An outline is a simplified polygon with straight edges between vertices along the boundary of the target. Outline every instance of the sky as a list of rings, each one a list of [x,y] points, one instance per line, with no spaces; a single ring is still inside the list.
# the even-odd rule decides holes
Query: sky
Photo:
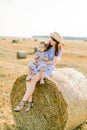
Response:
[[[55,31],[59,33],[63,36],[68,36],[83,37],[87,37],[87,0],[0,0],[0,36],[13,36],[30,37],[34,35],[50,35],[50,33],[55,32]]]

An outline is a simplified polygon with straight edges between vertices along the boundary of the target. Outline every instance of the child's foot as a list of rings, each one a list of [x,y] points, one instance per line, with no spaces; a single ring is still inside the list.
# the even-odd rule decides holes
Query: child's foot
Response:
[[[40,80],[40,84],[44,84],[44,80]]]
[[[31,80],[32,76],[30,75],[29,74],[26,78],[26,81]]]

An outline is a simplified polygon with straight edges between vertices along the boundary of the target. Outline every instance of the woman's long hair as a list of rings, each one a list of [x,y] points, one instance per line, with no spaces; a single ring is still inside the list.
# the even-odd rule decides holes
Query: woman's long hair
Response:
[[[58,46],[59,42],[57,41],[52,37],[50,38],[54,39],[52,40],[56,42],[55,47],[55,56],[58,56]],[[47,49],[48,51],[52,46],[52,44],[51,46],[49,42]]]

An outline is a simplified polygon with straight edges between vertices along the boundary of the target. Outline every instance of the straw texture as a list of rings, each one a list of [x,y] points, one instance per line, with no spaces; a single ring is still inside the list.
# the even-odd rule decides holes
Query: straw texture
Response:
[[[39,82],[36,84],[36,88],[34,93],[33,96],[34,106],[27,114],[23,109],[21,112],[17,113],[14,112],[14,109],[21,100],[25,92],[25,83],[26,75],[24,75],[16,79],[15,84],[14,82],[11,94],[11,102],[13,115],[16,123],[19,130],[72,130],[84,122],[87,118],[87,80],[82,73],[79,72],[71,68],[62,68],[60,69],[56,69],[54,75],[52,76],[52,80],[46,79],[45,78],[45,83],[44,85],[40,85]]]
[[[63,68],[55,70],[53,77],[53,79],[57,82],[58,86],[58,88],[62,93],[64,97],[67,102],[68,106],[68,118],[65,129],[63,130],[71,130],[78,126],[79,125],[86,121],[87,117],[87,80],[85,76],[81,73],[71,68]]]

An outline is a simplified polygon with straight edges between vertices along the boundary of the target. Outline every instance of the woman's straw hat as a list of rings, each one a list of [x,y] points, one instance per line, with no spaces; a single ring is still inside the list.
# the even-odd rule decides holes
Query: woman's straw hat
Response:
[[[61,42],[62,40],[62,36],[56,32],[54,32],[50,34],[52,38],[54,38],[56,41]]]

